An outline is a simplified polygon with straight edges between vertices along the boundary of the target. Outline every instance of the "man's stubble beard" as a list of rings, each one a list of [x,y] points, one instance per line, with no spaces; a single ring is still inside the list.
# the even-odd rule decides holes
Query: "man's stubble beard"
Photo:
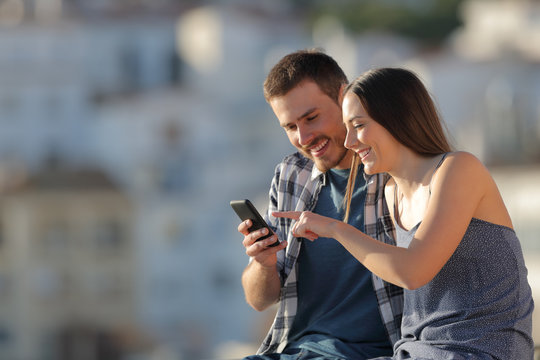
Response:
[[[322,159],[315,159],[309,152],[303,151],[302,151],[306,156],[312,160],[320,171],[324,173],[329,170],[336,167],[339,163],[340,164],[347,155],[349,150],[348,149],[343,147],[342,151],[339,155],[338,159],[335,161],[329,162],[331,161],[325,161]]]

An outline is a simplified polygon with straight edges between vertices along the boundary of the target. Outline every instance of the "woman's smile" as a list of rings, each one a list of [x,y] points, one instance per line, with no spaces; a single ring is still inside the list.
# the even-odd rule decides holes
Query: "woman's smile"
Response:
[[[361,160],[364,160],[371,152],[371,148],[364,148],[366,149],[358,150],[357,152],[360,157]]]

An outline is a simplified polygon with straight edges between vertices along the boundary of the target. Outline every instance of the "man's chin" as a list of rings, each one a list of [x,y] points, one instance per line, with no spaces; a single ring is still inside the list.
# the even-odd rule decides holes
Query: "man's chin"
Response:
[[[310,153],[303,151],[301,151],[305,157],[306,157],[313,161],[315,165],[321,172],[325,172],[333,168],[338,166],[341,160],[346,156],[346,152],[344,152],[340,158],[338,160],[334,161],[329,160],[323,157],[315,157]]]
[[[323,160],[319,158],[315,158],[311,157],[311,158],[314,162],[316,167],[322,172],[325,172],[337,166],[337,163],[326,161]]]
[[[330,167],[332,166],[328,167],[328,163],[319,158],[316,158],[309,153],[305,151],[301,150],[301,153],[307,158],[313,161],[315,165],[321,172],[325,172],[329,169],[332,168]]]

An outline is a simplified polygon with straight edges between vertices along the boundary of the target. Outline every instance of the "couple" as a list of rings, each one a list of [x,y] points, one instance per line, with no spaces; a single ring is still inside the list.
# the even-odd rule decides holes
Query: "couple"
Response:
[[[499,191],[486,168],[472,154],[451,151],[432,99],[419,79],[408,70],[391,68],[368,71],[349,84],[342,70],[332,58],[321,52],[306,50],[287,55],[274,66],[264,83],[264,94],[290,141],[300,151],[287,157],[277,166],[271,185],[269,207],[266,218],[277,235],[256,243],[265,231],[248,232],[249,220],[238,225],[250,262],[241,276],[247,302],[254,308],[262,311],[277,302],[278,310],[270,332],[256,355],[245,359],[517,359],[533,359],[533,347],[531,334],[533,303],[521,249]],[[269,247],[277,238],[282,242],[279,246]]]

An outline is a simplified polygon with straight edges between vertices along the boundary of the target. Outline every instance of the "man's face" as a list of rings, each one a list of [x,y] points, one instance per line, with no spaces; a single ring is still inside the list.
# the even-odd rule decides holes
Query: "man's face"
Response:
[[[313,160],[318,169],[324,172],[332,168],[345,169],[350,167],[352,152],[348,151],[344,146],[346,130],[342,120],[342,112],[340,106],[324,93],[320,89],[316,83],[306,80],[301,83],[283,96],[272,98],[269,103],[279,121],[281,127],[283,127],[292,145],[307,157]]]

